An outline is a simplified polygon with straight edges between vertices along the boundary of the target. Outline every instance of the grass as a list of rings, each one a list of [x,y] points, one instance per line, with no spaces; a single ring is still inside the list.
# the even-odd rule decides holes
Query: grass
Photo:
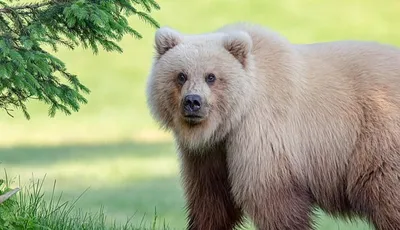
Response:
[[[116,230],[154,230],[158,229],[167,230],[168,228],[165,223],[160,225],[157,220],[156,212],[152,223],[148,225],[134,225],[130,222],[133,217],[129,218],[125,223],[118,223],[114,220],[108,220],[101,206],[97,212],[86,212],[81,209],[76,209],[75,204],[79,201],[80,195],[77,199],[64,201],[62,195],[56,196],[55,190],[56,183],[53,184],[53,188],[49,198],[42,190],[45,179],[31,179],[30,184],[17,194],[6,200],[0,207],[0,230],[22,229],[31,230],[41,229],[62,230],[66,229],[71,230],[77,229],[90,230],[101,230],[105,229]],[[6,180],[0,181],[0,195],[10,190],[10,181]]]
[[[170,143],[148,144],[129,142],[124,143],[105,145],[69,145],[54,147],[25,147],[1,149],[0,154],[9,175],[14,178],[19,175],[23,186],[29,185],[32,176],[39,177],[45,174],[47,179],[43,184],[42,191],[51,194],[53,187],[52,181],[57,181],[57,191],[62,192],[65,200],[75,200],[83,190],[89,189],[75,206],[90,211],[97,211],[100,205],[104,205],[104,211],[119,222],[125,221],[128,216],[135,215],[132,223],[138,225],[143,220],[143,224],[148,224],[152,221],[154,209],[157,209],[157,213],[162,221],[165,219],[167,223],[171,222],[170,226],[177,227],[184,225],[182,193],[177,176],[177,159],[173,157],[174,146]],[[58,152],[57,157],[51,156]]]
[[[89,104],[83,107],[80,112],[67,117],[60,113],[53,120],[47,116],[47,107],[34,101],[27,105],[32,117],[30,121],[25,120],[20,110],[14,112],[15,118],[11,118],[0,112],[0,167],[5,168],[13,179],[20,175],[22,185],[29,185],[32,174],[37,178],[47,175],[41,190],[47,194],[52,194],[53,181],[57,180],[57,191],[62,191],[65,200],[75,200],[85,189],[90,188],[76,203],[76,207],[84,212],[97,212],[103,206],[103,213],[119,223],[125,223],[127,218],[134,215],[131,223],[137,226],[142,222],[146,227],[151,225],[156,207],[160,222],[164,220],[171,228],[182,229],[185,224],[183,191],[180,185],[178,162],[170,135],[160,131],[148,112],[145,102],[145,85],[153,51],[153,38],[155,30],[132,17],[131,22],[145,37],[140,41],[127,36],[120,43],[124,50],[124,54],[100,52],[96,57],[91,52],[80,49],[73,51],[61,49],[57,56],[64,61],[71,72],[77,74],[92,91],[88,98]],[[265,25],[280,32],[294,43],[308,43],[343,39],[374,40],[400,46],[400,30],[398,29],[400,2],[396,0],[377,1],[373,0],[301,0],[264,1],[260,0],[244,1],[234,0],[174,1],[160,0],[161,10],[153,15],[163,25],[168,25],[187,33],[199,33],[213,30],[227,23],[238,21],[250,21]],[[318,229],[331,230],[343,229],[354,230],[368,229],[366,225],[361,222],[350,224],[322,215],[318,222]]]

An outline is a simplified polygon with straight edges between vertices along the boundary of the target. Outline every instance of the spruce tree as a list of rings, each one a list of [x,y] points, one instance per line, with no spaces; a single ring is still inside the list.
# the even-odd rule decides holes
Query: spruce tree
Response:
[[[4,109],[10,116],[13,108],[22,109],[26,119],[30,118],[26,105],[28,100],[37,100],[49,104],[49,116],[53,117],[57,111],[61,111],[68,115],[73,111],[78,111],[81,105],[87,103],[87,99],[83,96],[91,91],[81,83],[75,74],[68,72],[64,62],[52,54],[48,50],[56,52],[59,46],[65,46],[73,49],[77,46],[81,46],[87,49],[91,49],[95,55],[102,48],[107,51],[123,52],[117,43],[125,35],[132,35],[139,40],[143,36],[128,24],[127,17],[132,15],[138,17],[151,26],[159,27],[157,21],[151,17],[151,11],[161,9],[155,0],[50,0],[39,2],[35,2],[11,0],[5,1],[0,0],[0,109]]]

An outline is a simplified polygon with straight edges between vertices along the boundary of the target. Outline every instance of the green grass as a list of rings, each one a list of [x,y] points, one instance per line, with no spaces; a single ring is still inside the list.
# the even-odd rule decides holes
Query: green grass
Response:
[[[113,230],[157,230],[155,229],[165,230],[169,229],[167,225],[158,221],[156,211],[154,214],[152,223],[145,225],[142,221],[139,225],[130,223],[131,219],[135,217],[133,216],[122,223],[118,223],[114,220],[108,219],[104,212],[102,205],[97,212],[91,212],[83,211],[75,206],[81,196],[73,200],[64,200],[62,194],[57,196],[55,192],[56,190],[56,183],[53,184],[52,192],[47,194],[41,190],[46,178],[38,179],[32,178],[28,186],[1,203],[0,210],[0,230],[15,230],[19,229],[34,230],[40,229],[53,230],[62,230],[66,229],[71,230],[104,230],[108,229]],[[6,174],[6,180],[0,181],[0,195],[11,190],[9,181]]]
[[[64,200],[72,200],[79,196],[84,190],[89,189],[75,206],[90,211],[97,211],[100,205],[104,205],[104,212],[119,221],[125,221],[128,216],[135,215],[135,218],[131,222],[138,225],[144,217],[144,223],[149,223],[152,219],[155,207],[161,220],[165,220],[178,227],[184,224],[182,208],[184,204],[178,178],[177,159],[172,156],[174,147],[171,143],[145,144],[131,142],[106,145],[42,147],[24,147],[4,149],[0,150],[1,157],[10,176],[20,175],[22,185],[29,185],[32,176],[39,177],[46,175],[47,180],[43,184],[43,192],[51,194],[53,187],[53,180],[57,182],[57,193],[62,192]],[[57,156],[52,157],[56,151]]]
[[[28,105],[32,117],[30,121],[25,120],[20,110],[14,112],[15,118],[8,117],[4,112],[0,114],[0,167],[6,168],[11,177],[20,175],[22,184],[28,184],[32,174],[37,178],[48,175],[42,189],[47,194],[52,192],[53,181],[57,180],[57,191],[63,191],[63,197],[67,200],[73,200],[89,187],[76,205],[83,210],[96,212],[103,204],[105,215],[122,223],[133,214],[132,224],[140,224],[143,215],[145,224],[151,224],[155,208],[161,220],[173,228],[182,229],[185,223],[183,208],[184,201],[180,184],[178,163],[174,146],[169,135],[158,130],[157,126],[150,116],[145,103],[145,85],[153,51],[153,39],[155,30],[133,17],[130,22],[145,36],[141,41],[126,36],[120,44],[124,50],[123,54],[102,52],[94,57],[91,52],[80,49],[73,51],[62,49],[57,55],[64,61],[71,72],[77,74],[92,91],[88,98],[89,104],[82,107],[81,111],[70,116],[65,116],[61,113],[52,119],[47,116],[47,107],[34,101]],[[238,21],[250,21],[265,25],[280,32],[291,41],[297,43],[308,43],[344,39],[374,40],[400,46],[400,31],[397,26],[400,19],[400,2],[396,0],[377,1],[373,0],[327,0],[323,1],[309,0],[298,1],[292,0],[271,1],[255,0],[250,1],[228,0],[182,1],[160,0],[161,10],[153,15],[163,25],[168,25],[187,33],[200,33],[213,30],[227,23]],[[360,222],[356,224],[346,224],[323,215],[318,222],[320,229],[332,230],[343,229],[356,230],[368,228]]]

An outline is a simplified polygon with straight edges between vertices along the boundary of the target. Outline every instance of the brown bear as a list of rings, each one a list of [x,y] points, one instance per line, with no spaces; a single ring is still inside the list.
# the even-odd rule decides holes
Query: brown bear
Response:
[[[184,188],[187,201],[188,230],[222,230],[233,229],[241,224],[244,215],[248,215],[258,229],[269,230],[296,230],[313,229],[312,213],[316,206],[334,216],[366,218],[376,229],[385,230],[400,229],[400,49],[392,46],[365,41],[342,41],[311,44],[292,44],[282,36],[260,25],[245,23],[232,23],[210,33],[191,35],[181,33],[168,27],[162,27],[155,33],[155,46],[156,52],[147,84],[147,101],[152,114],[162,127],[173,132],[178,147]]]

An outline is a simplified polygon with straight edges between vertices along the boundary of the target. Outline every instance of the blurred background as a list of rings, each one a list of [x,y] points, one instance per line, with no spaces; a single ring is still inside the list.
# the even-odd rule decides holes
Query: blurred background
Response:
[[[146,106],[145,93],[146,79],[151,63],[155,30],[133,16],[130,21],[133,27],[143,34],[144,38],[139,40],[126,36],[120,44],[124,50],[123,54],[102,52],[95,56],[91,52],[79,49],[72,51],[63,48],[57,53],[58,57],[65,62],[70,72],[75,73],[92,92],[88,97],[89,103],[82,107],[81,111],[68,116],[58,112],[55,118],[48,117],[48,106],[32,100],[28,108],[32,117],[29,121],[24,118],[22,112],[16,110],[12,119],[4,111],[0,113],[0,167],[5,169],[10,177],[18,180],[18,175],[23,186],[33,177],[39,179],[46,175],[43,191],[50,192],[56,179],[56,190],[63,193],[64,199],[73,199],[79,196],[85,189],[89,189],[76,205],[86,211],[97,211],[102,205],[108,217],[123,222],[133,214],[133,223],[150,223],[154,216],[155,208],[159,219],[174,229],[183,229],[185,225],[184,200],[180,184],[178,163],[171,135],[160,130],[152,119]],[[261,24],[279,32],[295,43],[309,43],[344,39],[373,40],[400,46],[400,0],[327,0],[323,1],[311,0],[212,0],[157,0],[162,9],[152,15],[162,25],[167,25],[186,33],[199,33],[208,32],[226,24],[238,21],[247,21]],[[367,229],[367,225],[357,222],[349,224],[322,214],[317,221],[318,229]]]

